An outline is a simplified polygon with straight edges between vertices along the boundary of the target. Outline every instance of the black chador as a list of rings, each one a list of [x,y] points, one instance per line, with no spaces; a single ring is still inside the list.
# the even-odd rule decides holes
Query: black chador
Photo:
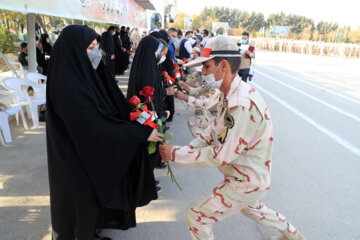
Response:
[[[171,53],[172,52],[168,51],[166,56],[166,60],[160,65],[161,67],[161,71],[165,71],[167,72],[169,76],[174,77],[175,74],[174,63],[172,59]],[[164,100],[166,108],[170,113],[170,115],[167,121],[172,121],[173,117],[175,113],[175,105],[174,96],[166,96],[165,100]],[[165,30],[160,30],[159,32],[153,31],[150,35],[158,39],[163,39],[166,43],[170,44],[170,39],[168,35]]]
[[[163,83],[160,72],[158,63],[159,59],[156,57],[155,53],[160,51],[159,47],[161,42],[155,38],[151,36],[145,36],[140,42],[135,54],[130,73],[127,95],[128,100],[135,95],[139,96],[143,103],[146,100],[138,93],[146,86],[150,86],[155,89],[153,101],[156,109],[157,115],[161,118],[167,116],[166,111],[164,99],[166,95],[166,91],[164,88]],[[150,156],[150,161],[153,167],[158,164],[161,159],[158,151]],[[151,106],[148,107],[151,109]]]
[[[114,59],[115,74],[122,74],[124,73],[123,62],[123,55],[128,53],[123,52],[122,43],[120,39],[120,33],[117,31],[116,31],[113,37],[114,43],[114,47],[115,61]]]
[[[127,50],[121,54],[121,70],[124,71],[128,69],[129,68],[130,58],[129,52],[131,49],[130,43],[130,39],[127,32],[126,31],[122,29],[120,32],[120,38],[122,43],[122,47]]]
[[[152,200],[157,198],[153,173],[148,159],[146,139],[150,136],[152,129],[129,121],[130,108],[124,96],[101,61],[95,71],[87,54],[87,49],[91,42],[98,37],[95,31],[85,26],[76,26],[72,25],[65,28],[54,45],[48,73],[47,86],[47,104],[46,109],[47,145],[53,239],[60,240],[87,240],[94,239],[95,228],[108,228],[127,229],[135,226],[135,207],[146,205]]]
[[[109,72],[112,76],[115,76],[115,70],[114,59],[113,61],[110,56],[115,55],[115,49],[113,37],[110,31],[105,31],[101,36],[100,48],[101,48],[103,56],[103,60]]]

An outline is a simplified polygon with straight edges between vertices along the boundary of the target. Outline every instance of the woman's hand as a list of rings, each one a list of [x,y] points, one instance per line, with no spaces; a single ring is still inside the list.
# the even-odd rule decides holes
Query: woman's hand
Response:
[[[157,129],[153,129],[152,133],[151,134],[147,140],[150,142],[156,142],[163,141],[163,135],[159,133]]]
[[[175,91],[175,86],[170,86],[172,87],[167,88],[167,96],[171,96],[174,95]]]

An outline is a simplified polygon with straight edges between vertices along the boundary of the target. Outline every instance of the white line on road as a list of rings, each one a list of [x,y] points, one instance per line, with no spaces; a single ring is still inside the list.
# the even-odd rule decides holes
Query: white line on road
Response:
[[[307,115],[296,109],[284,101],[274,95],[257,84],[253,83],[250,83],[254,86],[259,90],[260,90],[278,102],[297,115],[307,122],[309,123],[329,137],[341,145],[355,154],[360,157],[360,149],[350,143],[325,127],[319,124],[314,120],[307,116]]]
[[[326,102],[311,95],[307,93],[289,85],[270,76],[258,70],[256,70],[256,72],[276,82],[297,92],[314,100],[340,113],[357,121],[360,122],[360,118],[343,110],[339,108],[329,104]]]
[[[353,98],[347,96],[339,93],[335,91],[318,85],[302,79],[291,75],[274,69],[273,68],[269,68],[264,66],[260,66],[274,72],[279,73],[283,75],[291,78],[301,82],[312,86],[318,88],[322,90],[330,93],[343,98],[349,101],[353,102],[357,104],[360,104],[360,100],[357,100]],[[352,90],[354,90],[353,88]]]

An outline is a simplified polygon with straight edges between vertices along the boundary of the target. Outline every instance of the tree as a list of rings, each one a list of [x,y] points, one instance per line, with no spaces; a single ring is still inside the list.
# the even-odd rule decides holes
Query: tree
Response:
[[[243,22],[242,26],[249,31],[258,31],[263,27],[264,27],[266,23],[265,24],[264,15],[261,13],[252,12],[250,16],[249,16],[245,22]]]
[[[287,26],[287,21],[286,16],[284,12],[280,12],[282,13],[270,14],[268,17],[266,23],[266,27],[277,26]]]

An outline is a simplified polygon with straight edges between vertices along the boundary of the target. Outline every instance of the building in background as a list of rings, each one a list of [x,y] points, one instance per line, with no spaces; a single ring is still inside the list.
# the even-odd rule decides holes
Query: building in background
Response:
[[[147,28],[147,30],[154,31],[152,30],[166,28],[168,27],[168,23],[173,21],[176,17],[178,12],[177,4],[177,0],[151,0],[151,2],[155,9],[154,10],[150,9],[146,10]]]

